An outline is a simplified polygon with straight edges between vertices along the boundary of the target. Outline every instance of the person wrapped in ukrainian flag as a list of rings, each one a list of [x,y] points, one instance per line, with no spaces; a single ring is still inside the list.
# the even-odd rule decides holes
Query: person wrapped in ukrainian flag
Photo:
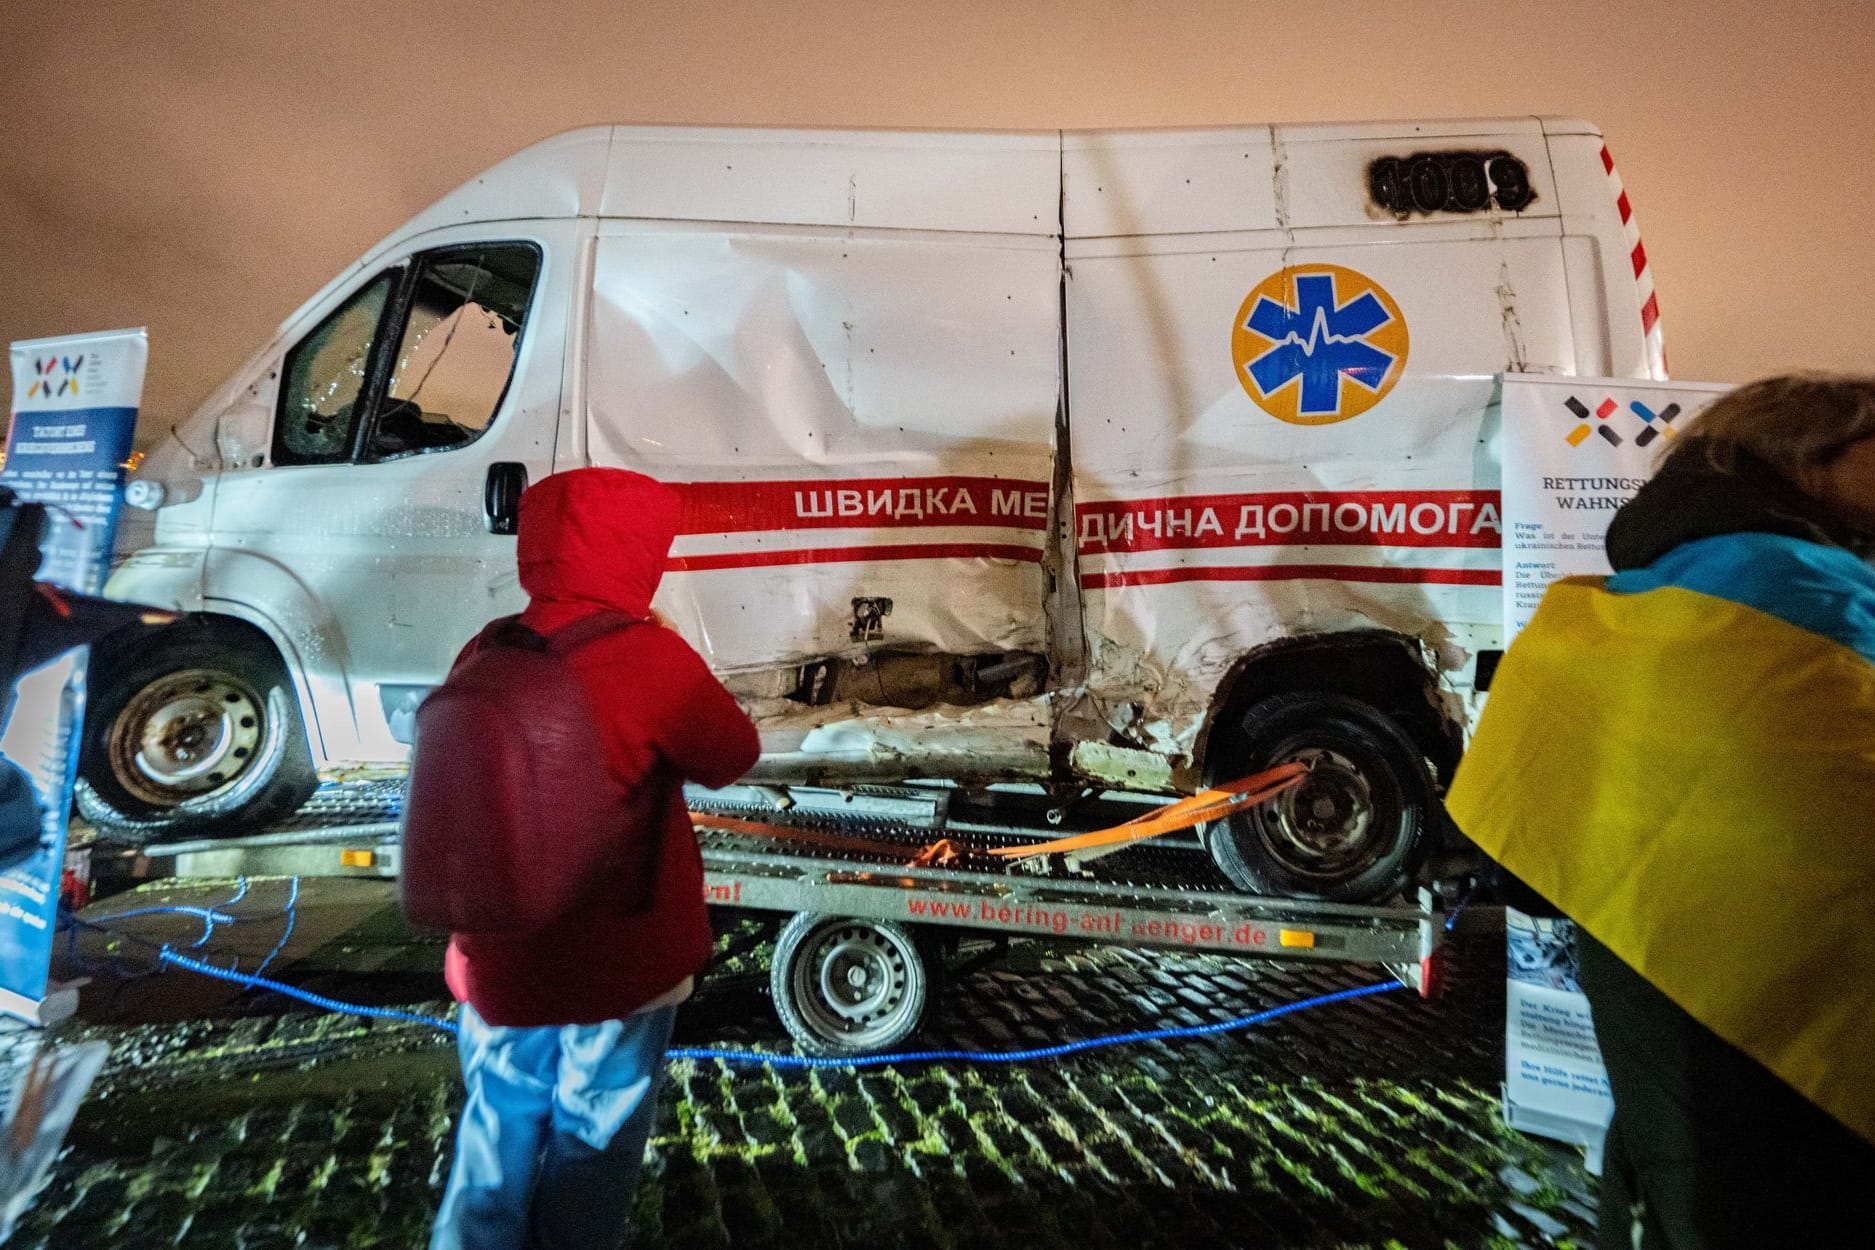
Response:
[[[1446,803],[1459,828],[1490,856],[1580,925],[1581,971],[1615,1100],[1602,1185],[1602,1247],[1875,1246],[1875,568],[1875,379],[1796,374],[1752,383],[1717,399],[1678,441],[1651,481],[1616,516],[1606,541],[1614,576],[1556,582],[1506,654]]]

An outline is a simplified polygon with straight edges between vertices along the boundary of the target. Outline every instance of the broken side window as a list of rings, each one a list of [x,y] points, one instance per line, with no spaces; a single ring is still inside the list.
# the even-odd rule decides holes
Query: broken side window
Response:
[[[471,442],[486,430],[497,412],[512,375],[520,337],[540,266],[540,251],[529,243],[502,243],[438,251],[420,258],[411,282],[401,336],[391,366],[387,397],[374,423],[366,458],[377,459],[452,448]]]
[[[361,401],[376,335],[399,272],[391,271],[382,274],[354,295],[303,338],[287,356],[273,448],[274,463],[283,465],[329,463],[349,459],[362,407]]]

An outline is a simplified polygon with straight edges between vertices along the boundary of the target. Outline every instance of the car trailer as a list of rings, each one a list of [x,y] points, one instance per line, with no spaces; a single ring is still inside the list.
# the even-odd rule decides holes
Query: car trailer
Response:
[[[778,1018],[803,1052],[848,1057],[890,1049],[915,1034],[931,1006],[948,957],[966,940],[1042,939],[1229,954],[1254,958],[1376,964],[1428,997],[1438,992],[1443,915],[1436,891],[1421,888],[1414,903],[1374,906],[1276,899],[1244,894],[1228,884],[1190,832],[1078,857],[1067,853],[1014,862],[989,854],[995,848],[1047,841],[1128,808],[1128,801],[1105,797],[1062,806],[1035,787],[998,787],[968,794],[945,786],[831,789],[747,785],[688,793],[705,869],[705,898],[712,908],[781,918],[769,981]],[[154,843],[127,853],[133,877],[397,876],[399,781],[330,784],[292,821],[253,836]],[[913,862],[941,837],[948,862]]]

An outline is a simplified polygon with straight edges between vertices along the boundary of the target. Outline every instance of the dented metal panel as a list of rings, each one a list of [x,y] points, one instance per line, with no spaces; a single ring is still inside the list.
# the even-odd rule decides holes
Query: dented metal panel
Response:
[[[788,700],[754,701],[746,705],[762,734],[764,753],[751,778],[802,779],[836,782],[893,780],[913,776],[977,780],[1043,778],[1050,770],[1049,744],[1054,717],[1051,698],[1038,698],[996,701],[977,707],[937,707],[921,711],[853,704],[829,707],[807,707]]]
[[[686,514],[659,603],[719,671],[740,671],[894,646],[965,654],[1046,649],[1043,564],[1059,390],[1058,261],[1054,240],[954,234],[605,224],[598,239],[586,379],[588,453],[593,463],[637,469],[682,486]],[[857,599],[891,601],[874,629],[856,637],[854,618]]]
[[[1190,762],[1222,680],[1239,658],[1276,639],[1303,634],[1379,628],[1420,640],[1454,680],[1477,647],[1496,644],[1499,570],[1493,374],[1504,369],[1569,372],[1577,362],[1561,252],[1553,223],[1422,220],[1386,223],[1383,247],[1374,227],[1068,242],[1068,349],[1077,548],[1092,666],[1088,684],[1108,723],[1129,742]],[[1298,145],[1277,145],[1274,201],[1289,220],[1329,221],[1364,212],[1366,162],[1392,139],[1312,145],[1318,151],[1298,159]],[[1340,166],[1334,194],[1310,172]]]

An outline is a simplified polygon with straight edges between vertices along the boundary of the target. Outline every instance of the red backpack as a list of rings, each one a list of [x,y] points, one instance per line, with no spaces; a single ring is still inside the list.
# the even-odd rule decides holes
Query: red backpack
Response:
[[[598,614],[543,638],[511,617],[493,622],[481,633],[476,648],[418,708],[415,745],[401,824],[401,890],[404,915],[414,924],[461,934],[514,934],[539,930],[564,915],[586,897],[600,873],[624,854],[633,779],[620,779],[609,766],[590,699],[567,658],[576,648],[639,622],[620,615]]]

